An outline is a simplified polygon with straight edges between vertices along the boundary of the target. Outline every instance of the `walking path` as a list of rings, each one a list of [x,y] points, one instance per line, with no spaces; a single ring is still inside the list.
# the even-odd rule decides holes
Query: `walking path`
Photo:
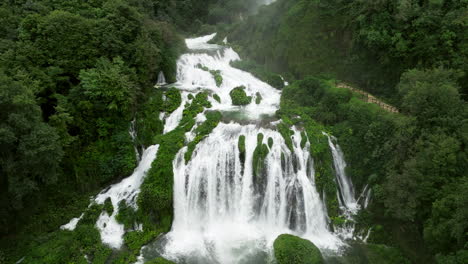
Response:
[[[343,83],[338,83],[337,86],[339,88],[344,88],[349,89],[356,93],[361,94],[360,99],[365,102],[370,103],[376,104],[381,108],[389,112],[395,113],[399,113],[399,110],[395,107],[383,102],[372,95],[362,90],[358,89],[355,88],[347,84]]]

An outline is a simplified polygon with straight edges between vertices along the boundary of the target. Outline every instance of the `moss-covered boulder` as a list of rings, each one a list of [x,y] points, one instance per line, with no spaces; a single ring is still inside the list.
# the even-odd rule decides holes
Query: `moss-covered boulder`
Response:
[[[252,97],[247,95],[245,91],[245,86],[239,86],[231,90],[230,95],[232,102],[233,105],[241,106],[250,104],[252,100]]]
[[[274,254],[278,264],[324,264],[323,258],[319,250],[313,243],[308,240],[303,239],[292,235],[287,234],[283,234],[278,237],[274,242]]]

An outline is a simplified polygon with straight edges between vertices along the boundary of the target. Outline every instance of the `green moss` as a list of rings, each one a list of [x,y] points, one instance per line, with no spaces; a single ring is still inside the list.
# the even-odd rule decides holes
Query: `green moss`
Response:
[[[108,215],[112,215],[113,211],[114,213],[114,208],[112,204],[112,202],[109,196],[105,201],[103,206],[103,210],[107,212]]]
[[[218,103],[221,103],[221,99],[218,94],[214,94],[213,97]]]
[[[25,258],[23,263],[31,263],[35,264],[44,263],[52,264],[71,263],[87,263],[84,255],[88,256],[93,263],[100,264],[104,264],[110,255],[112,250],[102,244],[99,232],[96,228],[95,224],[97,219],[102,211],[104,206],[93,204],[86,212],[74,231],[57,231],[49,234],[43,237],[37,237],[33,244],[37,243],[37,245],[31,246],[31,250]]]
[[[263,67],[252,61],[244,60],[240,61],[234,61],[229,64],[234,67],[252,73],[254,76],[263,81],[274,87],[274,88],[281,89],[284,87],[284,83],[280,75],[272,73],[268,71]]]
[[[212,75],[215,80],[217,86],[220,87],[222,85],[223,79],[219,70],[211,70],[207,67],[200,64],[197,64],[197,68],[201,69],[208,72]]]
[[[336,178],[333,165],[333,159],[331,151],[328,144],[328,138],[321,132],[325,130],[323,127],[312,121],[305,121],[305,127],[310,143],[310,152],[314,159],[315,179],[317,190],[321,195],[325,192],[327,210],[330,217],[338,217],[340,213],[339,202],[336,193],[338,187],[336,183]]]
[[[262,97],[260,93],[258,91],[256,94],[256,99],[255,100],[256,104],[260,104],[262,100]]]
[[[242,105],[247,105],[251,103],[252,99],[252,97],[247,95],[245,92],[245,86],[239,86],[230,91],[230,95],[232,102],[233,105],[241,106]]]
[[[155,237],[161,233],[168,232],[171,226],[173,214],[173,168],[172,163],[177,153],[185,144],[185,133],[191,130],[195,123],[195,117],[205,109],[211,107],[206,91],[196,95],[191,104],[188,104],[184,110],[182,119],[178,127],[172,131],[166,134],[157,136],[154,141],[160,145],[157,157],[147,175],[141,187],[141,192],[138,198],[138,204],[145,232],[151,232],[151,236]]]
[[[207,136],[211,133],[211,132],[219,123],[222,117],[221,113],[218,111],[214,111],[216,112],[208,112],[206,115],[206,121],[195,129],[195,131],[196,135],[194,140],[188,144],[188,148],[186,153],[184,157],[186,162],[188,162],[191,158],[197,144]]]
[[[273,144],[274,143],[273,138],[269,137],[268,140],[268,145],[270,149],[272,148]]]
[[[218,70],[211,70],[210,72],[215,80],[217,86],[219,87],[221,86],[223,82],[223,78],[220,71]]]
[[[257,146],[254,151],[253,156],[252,164],[253,170],[253,181],[254,189],[262,194],[265,186],[266,180],[264,173],[265,171],[265,159],[269,152],[269,149],[267,145],[263,143],[264,134],[260,133],[257,136]]]
[[[274,242],[274,254],[278,264],[324,264],[323,258],[320,251],[313,243],[308,240],[302,239],[298,237],[291,235],[287,234],[283,234],[278,237]]]
[[[138,222],[138,215],[134,208],[130,206],[128,206],[125,200],[122,200],[119,204],[119,211],[116,217],[116,220],[121,224],[123,224],[125,229],[128,230],[132,228],[133,228],[134,224]]]
[[[175,264],[174,262],[167,260],[163,258],[159,257],[159,258],[154,259],[148,262],[145,263],[147,264]]]
[[[293,151],[294,153],[293,145],[291,137],[293,134],[287,125],[283,123],[280,123],[278,126],[278,130],[280,134],[281,134],[285,141],[285,143],[292,153]]]
[[[102,212],[103,210],[103,205],[98,205],[100,204],[93,203],[92,205],[87,208],[78,224],[92,225],[95,224],[98,218]]]
[[[181,94],[179,90],[175,88],[171,88],[165,93],[166,99],[164,102],[163,107],[161,110],[167,112],[167,113],[171,113],[177,109],[181,104],[182,100]]]
[[[189,94],[188,97],[189,100],[193,100],[194,98],[193,94]]]
[[[245,165],[246,151],[245,141],[246,139],[245,135],[240,135],[238,141],[239,156],[242,166],[244,166]]]
[[[305,132],[303,130],[301,133],[301,143],[300,141],[301,148],[304,148],[307,142],[307,136]]]
[[[164,103],[162,97],[163,94],[161,90],[157,90],[153,89],[152,92],[148,93],[147,100],[143,103],[138,105],[138,108],[135,119],[136,120],[135,124],[137,133],[137,138],[135,144],[140,145],[147,147],[156,143],[154,141],[154,136],[157,135],[162,134],[164,126],[163,122],[158,118],[160,117],[154,113],[163,110]]]

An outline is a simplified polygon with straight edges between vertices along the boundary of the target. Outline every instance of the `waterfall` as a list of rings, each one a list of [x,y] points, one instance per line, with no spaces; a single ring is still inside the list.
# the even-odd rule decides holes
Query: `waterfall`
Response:
[[[332,154],[334,162],[334,166],[337,180],[339,188],[339,201],[349,212],[354,213],[359,210],[359,206],[355,198],[354,189],[353,185],[351,181],[347,176],[345,170],[347,165],[344,159],[343,153],[339,145],[334,143],[335,138],[331,136],[327,135],[329,144]]]
[[[160,71],[158,75],[158,78],[156,86],[158,87],[159,86],[163,86],[167,84],[166,79],[164,75],[163,71]]]
[[[304,148],[300,147],[301,133],[295,128],[294,141],[294,152],[289,150],[279,132],[269,129],[260,128],[254,125],[243,125],[232,123],[220,125],[203,141],[197,147],[190,162],[186,164],[184,158],[185,148],[180,151],[174,161],[174,208],[175,218],[172,230],[166,237],[168,241],[164,254],[171,259],[184,258],[196,256],[206,261],[213,259],[220,263],[240,263],[257,251],[261,252],[270,250],[274,240],[279,234],[286,233],[295,234],[309,239],[322,248],[337,249],[342,242],[328,230],[326,210],[315,187],[313,161],[308,150],[309,142]],[[265,160],[265,170],[262,174],[264,180],[254,179],[252,165],[254,151],[257,145],[257,136],[261,132],[264,136],[263,143],[267,145],[270,137],[273,141]],[[238,142],[240,135],[245,136],[245,162],[241,162]],[[284,160],[282,165],[282,152]]]
[[[181,92],[182,103],[171,115],[159,114],[160,120],[165,119],[164,134],[176,129],[182,118],[185,107],[198,92],[205,91],[210,94],[211,110],[219,111],[231,121],[224,120],[206,137],[197,144],[189,161],[184,160],[187,147],[180,149],[173,162],[174,183],[173,187],[174,215],[171,231],[142,248],[137,264],[161,255],[168,259],[188,264],[215,263],[231,264],[246,263],[266,263],[272,260],[273,243],[279,234],[288,233],[310,240],[322,250],[337,251],[344,245],[343,238],[348,238],[353,234],[354,226],[332,232],[323,196],[318,193],[315,183],[315,171],[314,160],[310,152],[311,144],[299,127],[291,127],[291,145],[287,143],[276,127],[283,122],[274,118],[279,107],[281,92],[256,78],[251,74],[229,66],[231,61],[240,60],[239,56],[232,48],[207,43],[217,34],[207,36],[185,40],[190,52],[181,56],[177,63],[177,82],[172,85]],[[103,204],[109,198],[114,208],[113,214],[102,212],[96,224],[103,242],[113,248],[118,249],[123,243],[124,227],[116,221],[119,202],[123,201],[136,209],[136,200],[145,176],[156,156],[159,144],[144,150],[139,165],[131,176],[104,190],[94,199],[94,203]],[[359,209],[355,198],[352,184],[345,173],[346,164],[341,149],[327,134],[332,153],[338,185],[339,200],[349,215]],[[257,105],[255,100],[245,106],[233,106],[229,92],[237,86],[244,86],[247,96],[254,98],[259,94],[263,99]],[[196,116],[194,128],[185,134],[187,144],[195,139],[197,127],[206,120],[206,109]],[[81,218],[76,218],[62,228],[73,229]],[[213,71],[223,78],[222,84],[216,83]],[[245,142],[241,151],[239,144],[241,137]],[[214,94],[221,100],[215,100]]]
[[[98,204],[103,204],[110,197],[114,210],[110,216],[107,212],[102,212],[96,224],[100,232],[102,241],[106,244],[114,248],[120,248],[123,243],[123,236],[125,232],[123,225],[117,222],[116,217],[118,213],[119,202],[124,201],[130,206],[137,208],[136,197],[140,191],[140,187],[143,182],[145,176],[156,156],[159,146],[158,144],[150,147],[143,152],[142,158],[139,164],[131,176],[112,186],[98,195],[94,201]]]

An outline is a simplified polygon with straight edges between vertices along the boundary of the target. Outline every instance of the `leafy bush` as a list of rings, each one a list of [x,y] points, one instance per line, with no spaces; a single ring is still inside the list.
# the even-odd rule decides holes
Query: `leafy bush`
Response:
[[[234,105],[241,106],[250,104],[252,100],[252,97],[247,95],[245,92],[245,88],[244,86],[240,86],[231,90],[230,94],[233,106]]]
[[[291,235],[287,234],[283,234],[278,237],[274,242],[274,254],[278,264],[324,264],[323,258],[321,254],[319,249],[311,242],[307,240]]]

